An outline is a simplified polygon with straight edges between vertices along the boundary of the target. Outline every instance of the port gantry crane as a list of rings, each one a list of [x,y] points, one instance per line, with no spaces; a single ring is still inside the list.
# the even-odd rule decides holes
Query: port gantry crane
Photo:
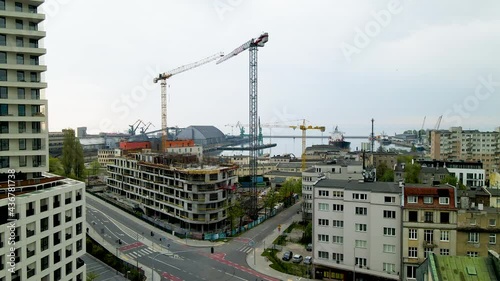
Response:
[[[302,125],[296,126],[288,126],[294,130],[298,128],[303,131],[302,132],[302,146],[301,165],[301,171],[304,171],[306,167],[305,151],[306,149],[306,131],[314,129],[315,130],[320,130],[321,132],[325,132],[325,126],[311,126],[313,125],[306,126],[306,121],[304,118],[303,121]]]
[[[263,33],[257,38],[253,38],[220,59],[217,63],[217,65],[231,58],[248,49],[249,51],[249,132],[250,147],[249,158],[249,172],[251,181],[252,197],[252,205],[250,212],[252,219],[258,219],[257,195],[256,181],[258,150],[257,152],[258,140],[258,110],[257,96],[258,88],[257,65],[258,67],[257,52],[259,47],[263,47],[268,41],[268,33]]]
[[[161,122],[162,142],[161,146],[162,154],[164,151],[164,143],[167,139],[167,119],[166,84],[166,80],[170,78],[174,75],[187,71],[205,64],[224,56],[225,55],[221,52],[213,55],[196,62],[189,64],[181,66],[165,73],[161,73],[155,78],[153,80],[154,84],[161,80]]]

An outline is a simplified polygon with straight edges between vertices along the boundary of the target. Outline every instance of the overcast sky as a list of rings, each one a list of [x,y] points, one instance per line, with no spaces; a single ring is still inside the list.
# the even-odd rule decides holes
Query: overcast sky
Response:
[[[263,123],[279,122],[290,124],[289,120],[306,119],[313,125],[326,126],[329,131],[337,124],[348,135],[370,134],[370,119],[374,117],[376,134],[384,131],[391,135],[404,129],[419,129],[426,115],[425,128],[434,128],[439,115],[443,115],[441,128],[457,125],[484,130],[493,130],[500,125],[500,1],[355,1],[188,0],[143,0],[139,1],[97,0],[47,0],[44,6],[47,16],[44,26],[47,32],[44,44],[47,49],[45,61],[48,67],[45,77],[49,85],[46,92],[49,103],[49,131],[86,126],[91,133],[102,131],[124,131],[138,119],[153,123],[155,129],[160,129],[160,85],[151,83],[156,75],[220,52],[228,53],[245,42],[265,32],[269,32],[269,41],[258,53],[258,111]],[[227,133],[232,129],[225,124],[248,123],[248,51],[218,65],[214,62],[171,77],[168,82],[168,126],[213,125]],[[286,134],[289,129],[280,129]]]

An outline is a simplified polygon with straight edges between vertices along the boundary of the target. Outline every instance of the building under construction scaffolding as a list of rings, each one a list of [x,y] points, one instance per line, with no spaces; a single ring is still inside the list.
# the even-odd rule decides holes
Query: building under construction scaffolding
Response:
[[[114,159],[114,163],[107,166],[109,177],[107,181],[108,190],[125,197],[136,204],[136,208],[140,208],[146,215],[156,217],[190,231],[201,232],[207,232],[220,230],[226,227],[227,209],[233,199],[237,181],[236,171],[237,165],[222,166],[218,165],[199,165],[197,155],[161,155],[153,153],[137,153]]]

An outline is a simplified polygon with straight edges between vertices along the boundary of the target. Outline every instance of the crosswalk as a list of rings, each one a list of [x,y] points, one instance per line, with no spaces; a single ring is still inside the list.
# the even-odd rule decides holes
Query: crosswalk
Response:
[[[137,251],[135,251],[127,253],[127,255],[135,259],[136,258],[143,256],[149,255],[157,251],[155,251],[148,247],[149,248],[144,248]]]
[[[249,253],[253,250],[253,247],[248,246],[244,246],[239,249],[238,250],[238,251],[243,252],[248,254]]]

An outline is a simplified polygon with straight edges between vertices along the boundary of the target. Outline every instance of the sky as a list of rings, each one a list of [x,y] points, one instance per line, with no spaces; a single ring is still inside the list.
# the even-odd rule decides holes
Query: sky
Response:
[[[298,124],[303,118],[312,126],[324,126],[331,132],[336,125],[348,135],[368,135],[371,131],[371,119],[375,118],[375,134],[384,132],[390,135],[408,129],[434,129],[441,115],[440,129],[454,126],[491,131],[500,125],[500,12],[500,1],[406,1],[254,0],[144,0],[138,1],[48,0],[42,5],[47,17],[43,27],[48,32],[43,44],[48,50],[44,60],[48,68],[44,76],[49,85],[45,92],[49,102],[49,131],[59,131],[64,128],[87,127],[89,133],[108,132],[124,132],[138,119],[151,124],[150,130],[161,129],[160,85],[151,81],[159,74],[221,52],[227,53],[264,32],[268,32],[270,41],[258,51],[258,114],[263,124]],[[217,65],[213,62],[171,77],[168,81],[167,96],[167,126],[214,125],[225,133],[237,132],[236,123],[248,124],[249,106],[249,64],[248,51]],[[275,128],[272,134],[294,133],[289,128]]]

